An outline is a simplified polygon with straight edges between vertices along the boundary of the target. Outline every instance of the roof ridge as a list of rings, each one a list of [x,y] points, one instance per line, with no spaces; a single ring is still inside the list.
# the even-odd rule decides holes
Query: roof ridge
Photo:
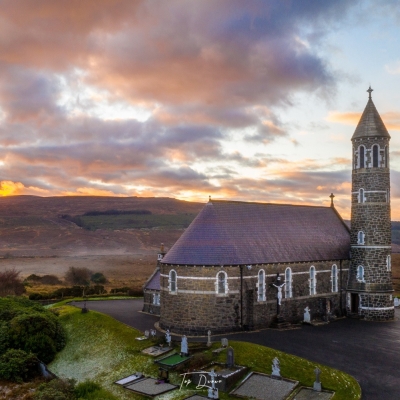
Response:
[[[220,203],[228,203],[249,204],[269,205],[278,206],[283,206],[302,207],[323,208],[331,208],[330,206],[316,205],[293,204],[285,203],[269,203],[250,201],[242,201],[230,200],[216,199],[212,199],[208,202],[211,203],[215,203],[213,202]]]

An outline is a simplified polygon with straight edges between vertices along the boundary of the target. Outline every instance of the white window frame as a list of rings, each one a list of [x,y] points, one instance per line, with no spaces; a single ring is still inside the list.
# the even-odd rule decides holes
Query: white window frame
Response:
[[[365,282],[364,272],[364,266],[360,265],[357,268],[357,273],[356,277],[357,281],[361,283]]]
[[[258,273],[258,277],[257,286],[258,295],[257,297],[259,302],[266,301],[266,296],[265,273],[264,269],[260,269]]]
[[[160,293],[153,293],[153,305],[160,305]]]
[[[357,235],[357,244],[362,245],[366,244],[365,243],[365,233],[363,231],[359,231]]]
[[[391,255],[388,255],[386,259],[386,263],[387,271],[391,271]]]
[[[336,264],[334,264],[332,265],[331,274],[331,291],[335,293],[338,292],[338,269]]]
[[[169,283],[168,288],[170,293],[177,293],[177,275],[176,271],[172,269],[171,271],[170,269],[168,283]],[[172,276],[173,272],[175,274],[175,278],[173,281]],[[174,285],[176,287],[173,287],[173,283]]]
[[[359,189],[358,198],[358,203],[365,203],[366,199],[365,194],[365,190],[362,188]]]
[[[315,266],[311,266],[310,269],[310,277],[309,282],[310,296],[312,295],[316,295],[317,293],[317,289],[316,291],[317,285],[317,280],[316,275],[317,275],[316,271]]]
[[[217,295],[224,295],[228,294],[228,277],[226,272],[224,271],[219,271],[216,276],[215,289]],[[222,275],[224,276],[224,280],[222,281],[224,286],[223,285],[224,291],[222,291],[224,292],[220,291],[221,286],[220,285],[220,281],[219,276]]]
[[[292,298],[292,271],[290,267],[287,267],[285,270],[285,298]]]

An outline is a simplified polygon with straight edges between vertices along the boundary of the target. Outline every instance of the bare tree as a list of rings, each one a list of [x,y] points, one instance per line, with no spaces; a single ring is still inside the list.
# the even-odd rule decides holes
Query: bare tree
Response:
[[[92,275],[92,270],[91,272],[88,268],[82,267],[70,267],[65,275],[65,281],[72,285],[87,286],[90,284],[90,279]]]
[[[14,267],[13,269],[7,270],[0,272],[0,296],[15,295],[22,295],[26,290],[19,276],[20,271],[16,271]]]

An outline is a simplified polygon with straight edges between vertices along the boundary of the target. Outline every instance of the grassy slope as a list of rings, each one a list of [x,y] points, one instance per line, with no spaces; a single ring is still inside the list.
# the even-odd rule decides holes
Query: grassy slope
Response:
[[[77,309],[70,306],[63,306],[58,308],[61,320],[68,333],[68,343],[64,350],[60,352],[50,366],[51,370],[60,377],[70,377],[82,381],[89,379],[95,380],[120,399],[140,399],[144,397],[129,392],[111,383],[138,370],[153,377],[157,376],[158,368],[153,362],[153,358],[141,354],[141,350],[151,345],[151,341],[136,341],[136,337],[141,336],[140,332],[121,323],[106,315],[92,311],[84,315]],[[256,371],[267,373],[271,372],[272,359],[277,355],[281,364],[281,371],[283,376],[295,379],[306,385],[312,385],[314,378],[313,371],[317,365],[306,360],[261,346],[239,342],[230,342],[235,351],[236,364],[247,365]],[[323,386],[336,391],[335,400],[343,399],[358,399],[360,395],[360,389],[356,381],[350,376],[342,372],[318,365],[322,371],[321,378]],[[197,391],[193,392],[184,390],[172,392],[161,398],[181,399],[192,393],[201,393]],[[181,378],[176,372],[170,375],[172,383],[181,384]],[[221,399],[229,399],[229,395],[221,393]],[[221,354],[221,361],[226,356]]]

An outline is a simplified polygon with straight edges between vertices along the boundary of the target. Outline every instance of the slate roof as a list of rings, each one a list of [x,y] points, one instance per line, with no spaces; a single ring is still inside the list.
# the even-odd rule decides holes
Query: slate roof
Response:
[[[160,270],[157,268],[149,279],[144,286],[144,289],[153,290],[160,290]]]
[[[365,108],[360,120],[352,137],[352,140],[357,138],[366,137],[384,137],[391,138],[371,98],[369,98],[368,102]]]
[[[219,201],[211,200],[202,210],[162,260],[166,264],[195,265],[240,265],[269,263],[348,259],[350,248],[350,231],[333,207],[321,207],[226,201]]]

